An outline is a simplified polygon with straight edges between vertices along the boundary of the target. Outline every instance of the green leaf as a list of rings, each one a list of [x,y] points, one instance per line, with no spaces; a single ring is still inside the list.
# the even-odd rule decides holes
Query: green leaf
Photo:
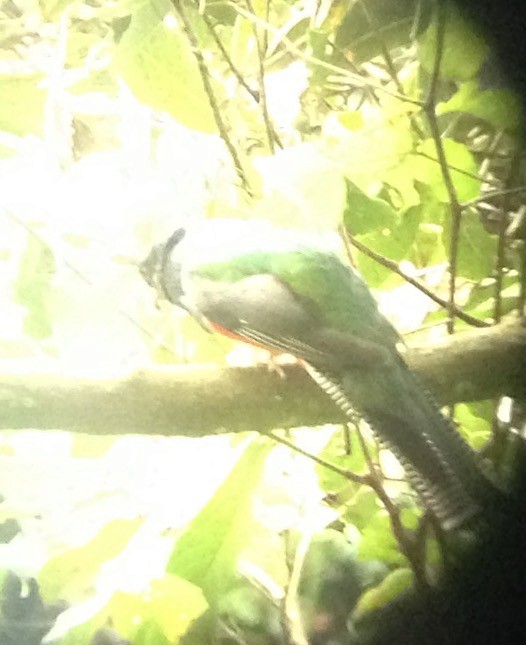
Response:
[[[446,7],[447,13],[443,51],[440,67],[440,77],[444,79],[469,80],[475,76],[488,55],[489,48],[483,36],[475,30],[473,25],[449,2]],[[434,69],[437,50],[437,21],[436,16],[427,29],[419,38],[418,55],[422,66],[430,75]]]
[[[254,491],[259,483],[266,458],[273,445],[266,437],[258,437],[251,442],[224,482],[175,544],[167,566],[167,571],[183,578],[202,588],[206,598],[212,605],[218,599],[235,574],[238,554],[246,542],[247,536],[256,526],[252,511],[252,499]]]
[[[208,606],[200,589],[180,578],[168,574],[162,578],[152,581],[150,600],[152,616],[170,643],[178,642],[179,638],[185,633],[192,622],[206,610]]]
[[[51,284],[55,269],[55,264],[53,252],[51,248],[32,234],[28,239],[27,247],[21,257],[19,274],[14,284],[14,297],[17,302],[27,308],[28,312],[24,320],[24,331],[37,339],[46,338],[52,334],[52,325],[49,307],[49,299],[51,295]]]
[[[71,549],[52,558],[43,566],[38,577],[41,593],[44,599],[51,602],[61,599],[66,599],[71,602],[83,600],[91,593],[94,579],[102,564],[115,557],[124,550],[133,536],[143,523],[144,519],[118,520],[107,523],[96,536],[85,545]]]
[[[335,115],[339,123],[349,131],[358,131],[363,129],[365,125],[364,117],[362,113],[356,110],[350,111],[340,112]]]
[[[419,225],[413,249],[413,259],[415,266],[423,268],[443,262],[446,258],[445,248],[442,242],[442,236],[443,230],[441,225],[424,222]]]
[[[377,559],[382,561],[387,564],[401,565],[407,563],[404,557],[401,553],[393,533],[389,517],[385,510],[377,513],[365,527],[362,534],[362,538],[359,544],[358,551],[358,558],[361,560],[372,560]]]
[[[132,593],[116,592],[107,606],[107,614],[117,631],[138,645],[158,642],[177,643],[193,621],[209,608],[200,589],[187,581],[172,575],[168,574],[163,577],[151,581],[149,587],[141,593]],[[162,635],[163,640],[154,640],[154,634]]]
[[[200,589],[185,580],[168,575],[148,582],[144,590],[132,592],[116,591],[102,607],[99,603],[86,602],[82,615],[86,618],[83,622],[78,622],[78,605],[76,609],[75,622],[69,629],[67,624],[61,625],[60,634],[67,630],[65,635],[60,640],[60,645],[74,645],[91,642],[94,633],[102,627],[110,625],[124,638],[138,645],[166,645],[179,642],[180,637],[186,632],[192,622],[202,614],[208,607]],[[58,620],[67,623],[67,612]]]
[[[480,284],[475,285],[472,290],[464,307],[465,311],[481,319],[486,319],[494,317],[495,307],[495,295],[496,283],[494,279],[489,279]],[[504,315],[512,311],[517,308],[518,300],[520,293],[520,282],[516,273],[504,275],[502,283],[501,300],[501,313]]]
[[[402,508],[400,514],[400,518],[403,525],[406,529],[412,530],[416,529],[420,521],[422,514],[422,510],[415,506]]]
[[[282,631],[279,607],[271,597],[265,591],[242,580],[236,586],[220,597],[217,609],[218,619],[216,625],[214,642],[221,643],[277,643],[282,642]]]
[[[365,460],[363,452],[359,447],[353,433],[351,433],[351,439],[352,445],[351,454],[346,454],[343,438],[344,429],[338,428],[333,434],[327,445],[319,454],[319,458],[357,474],[364,472],[365,468]],[[315,468],[321,489],[327,492],[334,492],[351,483],[346,477],[320,464],[316,464]],[[369,447],[374,451],[374,446]]]
[[[487,277],[492,273],[494,267],[497,248],[497,239],[485,230],[476,211],[472,210],[465,210],[462,215],[459,242],[457,264],[457,276],[477,281]],[[451,217],[448,212],[443,225],[443,244],[449,256],[451,243]]]
[[[0,130],[21,136],[29,134],[42,135],[44,123],[44,109],[47,93],[39,84],[45,76],[40,73],[32,74],[0,74],[0,94],[2,98],[0,102]]]
[[[458,200],[462,202],[479,197],[481,180],[477,178],[478,166],[474,157],[465,145],[449,138],[443,138],[442,144],[453,184]],[[412,156],[406,161],[407,171],[412,173],[413,179],[429,186],[438,200],[442,202],[451,202],[444,180],[444,176],[438,159],[435,142],[431,139],[427,139],[418,147],[418,152],[426,155],[426,157],[419,155]]]
[[[154,620],[150,619],[142,623],[133,641],[134,645],[172,645],[173,642],[169,641],[163,633],[161,629]]]
[[[521,104],[517,95],[510,90],[502,89],[492,89],[480,90],[477,81],[473,80],[462,84],[456,93],[447,101],[437,104],[437,114],[441,115],[454,112],[461,112],[470,114],[491,124],[496,128],[514,131],[519,127],[521,120]]]
[[[351,500],[346,504],[345,519],[357,527],[360,531],[364,531],[368,525],[372,522],[373,518],[382,510],[376,493],[368,486],[360,486],[360,488]],[[378,557],[374,556],[375,560]]]
[[[368,590],[361,596],[353,613],[353,620],[359,620],[367,613],[380,609],[412,586],[414,578],[411,569],[407,568],[399,568],[387,575],[378,586]]]
[[[216,133],[217,129],[209,102],[203,86],[198,66],[188,40],[170,10],[169,3],[159,2],[153,3],[145,2],[133,13],[130,26],[124,34],[118,47],[116,59],[118,70],[138,99],[156,109],[166,111],[177,121],[190,128],[206,133]]]
[[[390,50],[401,47],[406,47],[410,41],[415,21],[415,14],[417,3],[413,0],[368,0],[367,5],[353,1],[343,4],[346,8],[345,15],[336,35],[336,46],[341,50],[352,52],[353,62],[359,64],[381,55],[384,49]],[[419,4],[419,10],[425,19],[428,12],[427,2]],[[375,23],[371,24],[370,15]]]
[[[418,209],[411,207],[397,217],[398,221],[394,226],[385,228],[362,235],[356,235],[357,239],[368,247],[390,260],[399,261],[406,258],[413,244],[418,229],[420,213]],[[384,288],[399,283],[403,280],[389,268],[382,265],[375,260],[359,252],[357,259],[358,268],[369,286],[373,288]]]
[[[467,404],[459,404],[455,406],[455,418],[459,425],[459,430],[466,440],[477,450],[486,444],[491,434],[491,428],[494,411],[494,403],[491,401],[486,401]]]
[[[329,43],[329,34],[323,29],[307,29],[307,35],[308,43],[311,56],[317,61],[321,61],[328,63],[332,61],[333,55],[333,50]],[[309,62],[308,66],[310,74],[310,82],[313,87],[319,86],[323,86],[330,72],[324,66],[314,63]]]
[[[343,215],[345,225],[353,235],[358,235],[385,228],[392,228],[397,222],[397,215],[393,208],[384,200],[369,197],[350,181],[346,179],[346,202]]]

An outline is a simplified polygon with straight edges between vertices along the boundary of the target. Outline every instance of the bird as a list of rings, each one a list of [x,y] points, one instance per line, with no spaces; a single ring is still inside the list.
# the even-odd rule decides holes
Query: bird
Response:
[[[505,491],[478,453],[472,449],[441,410],[423,383],[404,361],[401,336],[379,310],[377,302],[360,274],[342,259],[328,237],[279,227],[264,220],[225,218],[215,218],[177,229],[168,239],[154,246],[139,267],[142,277],[163,298],[188,312],[207,330],[296,357],[314,380],[349,418],[355,419],[357,414],[366,421],[383,446],[389,448],[403,466],[408,481],[445,531],[470,525],[506,499]]]

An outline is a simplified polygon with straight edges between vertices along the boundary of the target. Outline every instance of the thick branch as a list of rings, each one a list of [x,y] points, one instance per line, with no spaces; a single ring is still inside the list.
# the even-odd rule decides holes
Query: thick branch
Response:
[[[209,366],[186,366],[141,370],[123,378],[99,379],[70,377],[49,373],[0,374],[0,429],[19,428],[62,429],[93,434],[127,434],[132,433],[193,436],[250,430],[267,431],[274,428],[302,426],[345,421],[344,417],[298,365],[285,368],[286,379],[262,367],[232,368]],[[508,323],[494,327],[460,333],[438,344],[407,350],[407,361],[421,376],[440,401],[445,404],[494,398],[503,394],[526,397],[526,327]]]

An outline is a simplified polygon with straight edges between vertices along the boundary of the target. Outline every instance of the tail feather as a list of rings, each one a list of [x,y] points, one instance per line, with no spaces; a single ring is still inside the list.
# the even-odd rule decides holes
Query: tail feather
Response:
[[[404,468],[410,483],[420,495],[423,501],[436,515],[445,530],[460,526],[479,514],[490,504],[494,504],[503,495],[485,471],[480,459],[441,412],[429,393],[421,386],[417,378],[404,364],[400,363],[373,375],[348,371],[341,375],[330,374],[308,365],[308,371],[321,388],[329,395],[346,415],[353,418],[357,413],[364,417],[382,443],[394,453]]]

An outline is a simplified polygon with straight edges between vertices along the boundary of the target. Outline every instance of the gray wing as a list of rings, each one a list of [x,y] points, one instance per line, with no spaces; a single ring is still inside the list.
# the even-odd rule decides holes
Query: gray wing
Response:
[[[232,283],[212,281],[193,275],[183,303],[190,311],[196,310],[211,322],[247,340],[289,353],[320,367],[375,367],[389,359],[389,351],[384,347],[369,341],[355,337],[330,327],[316,303],[296,293],[277,277],[270,274],[257,274]]]

